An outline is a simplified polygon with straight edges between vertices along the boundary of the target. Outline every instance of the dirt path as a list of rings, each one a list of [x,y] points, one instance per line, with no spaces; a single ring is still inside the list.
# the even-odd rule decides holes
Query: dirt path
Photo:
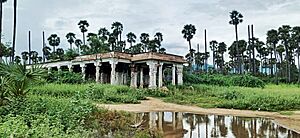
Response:
[[[148,100],[141,101],[141,103],[139,104],[121,104],[117,105],[113,104],[99,104],[96,106],[102,107],[109,108],[107,109],[113,110],[135,112],[157,112],[161,111],[168,112],[186,112],[198,114],[205,114],[226,115],[240,116],[247,117],[264,117],[273,119],[278,123],[283,126],[287,127],[298,132],[299,134],[300,130],[300,111],[294,111],[294,115],[282,115],[276,112],[251,111],[247,110],[224,109],[216,108],[207,108],[209,109],[193,106],[181,105],[170,103],[166,103],[159,99],[151,98],[149,96]]]

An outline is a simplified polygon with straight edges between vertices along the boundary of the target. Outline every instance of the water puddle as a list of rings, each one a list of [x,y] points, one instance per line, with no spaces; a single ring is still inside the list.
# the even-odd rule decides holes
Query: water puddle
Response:
[[[210,115],[199,115],[188,113],[159,112],[151,112],[149,113],[140,113],[136,114],[136,125],[142,128],[146,128],[155,129],[159,131],[163,134],[164,138],[208,138],[213,137],[236,138],[246,138],[250,137],[271,138],[300,138],[300,134],[276,124],[275,122],[269,119],[263,118],[256,118],[238,117],[232,116]]]

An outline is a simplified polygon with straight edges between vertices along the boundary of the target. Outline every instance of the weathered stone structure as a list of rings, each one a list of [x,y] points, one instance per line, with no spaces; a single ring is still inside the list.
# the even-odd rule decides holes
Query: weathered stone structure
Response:
[[[161,87],[165,85],[163,80],[167,80],[168,79],[164,72],[167,69],[172,70],[172,75],[170,75],[169,79],[173,85],[180,85],[184,83],[182,79],[183,75],[183,64],[186,62],[182,56],[168,54],[150,53],[132,54],[113,52],[109,53],[104,53],[91,55],[77,56],[74,60],[68,61],[64,61],[52,62],[43,64],[43,67],[47,68],[50,73],[52,70],[63,71],[71,71],[81,73],[83,74],[83,80],[94,80],[99,83],[109,83],[113,85],[129,85],[129,83],[131,87],[138,87],[142,88],[146,87],[153,88]]]

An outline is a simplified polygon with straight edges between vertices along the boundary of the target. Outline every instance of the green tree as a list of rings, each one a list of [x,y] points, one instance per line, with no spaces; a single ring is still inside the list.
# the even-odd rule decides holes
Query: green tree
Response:
[[[278,34],[277,30],[272,29],[268,31],[267,34],[267,43],[272,45],[273,47],[275,57],[275,67],[276,73],[275,71],[276,77],[276,82],[278,86],[278,76],[276,62],[277,64],[277,48],[276,48],[279,41]],[[272,63],[271,65],[271,73],[273,76],[273,66],[274,66]],[[273,55],[271,52],[271,58],[272,60],[272,55]]]
[[[57,34],[51,34],[49,38],[48,39],[49,45],[53,47],[53,52],[57,51],[55,49],[55,47],[59,46],[60,42],[60,36],[59,38]]]
[[[49,60],[49,57],[51,53],[50,50],[51,52],[51,48],[47,46],[45,46],[42,50],[44,55],[47,60]]]
[[[190,52],[189,56],[191,56],[190,58],[191,62],[188,63],[190,63],[189,66],[191,70],[192,68],[193,57],[192,50],[191,41],[193,37],[196,33],[196,29],[194,25],[190,24],[188,24],[184,26],[182,31],[183,37],[183,38],[187,40],[189,44],[189,52]]]
[[[136,42],[136,38],[137,38],[135,34],[131,32],[130,32],[126,35],[127,37],[127,42],[130,43],[130,47],[131,47],[134,45],[132,44]]]
[[[77,47],[78,51],[76,52],[80,53],[80,48],[83,43],[80,39],[76,39],[75,42],[75,46]]]
[[[154,40],[156,41],[158,45],[158,49],[162,48],[161,47],[161,44],[163,40],[163,36],[161,32],[157,32],[154,36]]]
[[[98,34],[101,39],[101,40],[106,41],[108,40],[109,33],[110,34],[108,30],[104,27],[105,28],[100,28],[98,32]]]
[[[215,63],[216,51],[215,51],[217,48],[218,42],[216,40],[212,40],[210,43],[210,47],[212,51],[213,55],[212,59],[213,57],[213,68],[215,71]]]
[[[290,55],[290,49],[289,44],[291,37],[291,27],[288,25],[284,25],[281,27],[279,27],[278,32],[278,36],[285,48],[285,55],[286,53],[285,57],[287,64],[286,63],[286,68],[287,82],[290,82],[291,80],[290,65],[290,61],[291,59],[289,55]]]
[[[74,33],[70,32],[66,35],[67,40],[70,45],[70,49],[72,49],[72,45],[75,41],[76,39],[76,35]]]
[[[122,37],[123,27],[122,23],[118,22],[114,22],[112,25],[111,29],[113,29],[113,32],[116,36],[117,42],[121,42],[122,41]]]
[[[59,60],[64,60],[64,50],[62,48],[58,48],[56,51],[57,57],[58,55]]]
[[[35,65],[38,61],[38,52],[36,51],[32,51],[28,54],[30,55],[29,59],[31,59]]]
[[[21,57],[23,61],[23,65],[26,65],[26,63],[29,59],[29,53],[26,51],[25,51],[21,53]]]
[[[224,54],[227,50],[227,44],[226,46],[225,42],[222,42],[218,44],[217,51],[216,52],[219,58],[217,61],[219,61],[217,63],[223,73],[224,73],[224,64],[225,66]]]
[[[82,39],[83,41],[83,45],[87,44],[85,42],[85,34],[88,30],[87,29],[89,26],[89,22],[88,24],[87,20],[80,20],[80,22],[78,24],[80,30],[83,35],[83,39]]]
[[[146,52],[147,52],[147,51],[149,44],[150,39],[149,36],[150,38],[149,34],[145,33],[142,33],[140,37],[140,40],[143,45],[143,51]]]
[[[292,29],[292,39],[294,43],[296,51],[295,52],[297,53],[298,65],[298,83],[300,83],[300,45],[299,47],[300,41],[300,27],[298,26],[294,27]]]
[[[229,21],[229,25],[230,24],[234,25],[235,29],[236,41],[237,42],[239,41],[238,36],[238,25],[243,22],[243,15],[237,11],[236,10],[232,10],[234,11],[230,12],[230,16],[231,20]],[[243,73],[242,64],[243,64],[241,60],[241,57],[239,49],[239,45],[238,44],[240,43],[236,43],[236,51],[237,53],[239,66],[238,71],[239,73]]]
[[[108,40],[108,42],[111,47],[111,51],[115,51],[117,43],[117,39],[115,35],[114,34],[110,34]]]

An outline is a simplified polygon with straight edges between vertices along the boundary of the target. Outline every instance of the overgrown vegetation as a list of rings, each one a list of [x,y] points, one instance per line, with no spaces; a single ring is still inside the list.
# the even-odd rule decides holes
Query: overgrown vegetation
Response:
[[[82,74],[73,72],[65,71],[56,71],[49,73],[45,78],[45,80],[49,83],[56,83],[61,84],[65,83],[70,84],[79,84],[83,83]]]
[[[1,98],[0,111],[0,137],[76,137],[129,137],[151,137],[158,136],[155,132],[148,130],[140,130],[129,127],[135,122],[132,114],[124,112],[111,111],[97,107],[92,102],[99,101],[105,102],[136,103],[140,99],[144,99],[137,92],[125,86],[110,87],[107,85],[75,85],[51,84],[44,86],[40,85],[45,72],[45,71],[38,67],[34,67],[28,70],[23,65],[17,64],[6,64],[0,63],[0,94]]]
[[[251,87],[265,88],[265,83],[260,79],[256,77],[252,76],[248,74],[242,75],[231,75],[213,74],[190,74],[185,72],[183,79],[185,83],[190,84],[206,84],[210,85],[227,86],[232,86]]]
[[[181,104],[185,104],[196,105],[202,107],[215,107],[232,109],[262,110],[267,111],[297,110],[300,110],[300,97],[299,88],[295,85],[267,85],[264,89],[258,88],[251,88],[232,86],[228,87],[220,86],[200,85],[199,84],[190,86],[169,87],[170,91],[174,92],[174,95],[170,94],[163,99],[168,102],[173,102]]]

